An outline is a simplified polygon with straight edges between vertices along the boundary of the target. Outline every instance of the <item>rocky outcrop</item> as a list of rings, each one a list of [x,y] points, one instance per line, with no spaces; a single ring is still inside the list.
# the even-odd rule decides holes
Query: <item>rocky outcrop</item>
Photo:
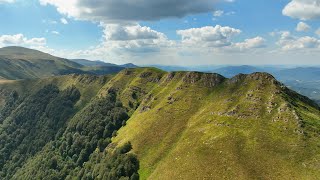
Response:
[[[229,84],[233,84],[241,82],[247,79],[248,80],[260,81],[271,82],[274,84],[280,84],[271,74],[260,72],[256,72],[258,73],[246,74],[239,74],[233,77],[228,80]]]
[[[208,73],[192,72],[187,72],[183,78],[183,80],[186,84],[187,83],[193,84],[198,83],[206,87],[215,87],[215,86],[220,84],[224,82],[226,78],[218,74],[210,73],[212,74]]]
[[[248,78],[252,80],[263,80],[276,81],[276,79],[270,74],[269,73],[257,72],[258,73],[254,73],[247,75],[247,79]]]
[[[168,73],[166,78],[165,81],[168,82],[170,81],[175,77],[176,73],[177,72],[171,72],[169,73]]]
[[[228,83],[231,84],[235,84],[243,81],[247,76],[248,75],[243,74],[239,74],[235,76],[229,79],[228,78]]]

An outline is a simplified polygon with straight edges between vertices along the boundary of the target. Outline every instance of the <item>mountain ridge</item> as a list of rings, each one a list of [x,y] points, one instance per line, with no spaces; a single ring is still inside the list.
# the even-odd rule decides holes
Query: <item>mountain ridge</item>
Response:
[[[210,153],[203,157],[204,164],[194,170],[188,166],[175,161],[176,158],[184,160],[188,164],[197,162],[197,166],[201,164],[196,157],[191,161],[187,161],[188,157],[182,156],[190,153],[185,151],[178,153],[180,155],[172,155],[176,148],[183,146],[186,142],[179,143],[185,128],[190,129],[185,120],[190,119],[192,123],[201,122],[201,126],[206,129],[210,126],[213,128],[229,128],[233,126],[240,126],[233,119],[246,119],[258,127],[260,123],[256,123],[256,118],[259,117],[259,111],[263,111],[268,115],[267,109],[276,109],[276,110],[269,112],[273,114],[278,111],[277,108],[281,109],[280,104],[276,105],[272,102],[261,109],[254,109],[256,103],[260,104],[260,100],[259,96],[264,97],[261,93],[257,98],[254,92],[256,88],[249,89],[247,93],[239,94],[238,89],[233,89],[232,86],[241,87],[238,84],[244,81],[244,84],[253,81],[257,81],[262,87],[257,86],[258,91],[269,91],[263,89],[263,84],[268,82],[271,86],[274,82],[277,88],[270,92],[283,93],[289,91],[271,76],[265,73],[255,73],[251,75],[240,75],[225,81],[222,84],[214,86],[216,92],[221,95],[208,94],[211,85],[207,86],[201,80],[196,73],[191,76],[184,72],[183,74],[176,73],[176,79],[169,74],[167,78],[172,79],[165,87],[170,87],[171,90],[161,90],[156,88],[149,93],[142,101],[140,106],[128,121],[127,125],[120,130],[114,142],[121,144],[125,141],[132,141],[134,152],[137,152],[141,165],[140,174],[142,179],[155,178],[160,178],[167,179],[170,177],[189,179],[188,177],[202,177],[205,173],[209,177],[216,178],[223,177],[221,173],[228,174],[220,168],[219,164],[214,165],[214,161],[210,162],[215,169],[210,168],[205,165]],[[231,104],[236,103],[239,97],[244,100],[238,100],[239,105],[227,106],[227,110],[219,110],[215,112],[214,107],[224,106],[224,103]],[[197,152],[196,148],[203,147],[197,141],[192,141],[193,146],[188,148],[193,152]],[[293,124],[297,122],[294,110],[288,114]],[[215,96],[222,100],[216,102],[211,102],[207,100],[210,96]],[[201,88],[194,89],[183,85],[187,82],[191,86],[198,84]],[[202,106],[206,107],[208,103],[213,105],[211,110],[204,110]],[[282,116],[274,121],[276,122],[287,121]],[[318,111],[319,107],[313,103],[311,107]],[[272,172],[267,172],[260,168],[260,173],[272,174]],[[209,116],[214,116],[218,120],[210,120]],[[227,97],[231,91],[235,95]],[[207,173],[211,172],[216,172],[215,176]],[[303,102],[305,97],[298,96]],[[273,119],[267,116],[270,121],[272,125]],[[195,128],[202,132],[201,128],[195,126]],[[192,132],[188,137],[196,136]],[[168,83],[164,78],[161,82]],[[223,84],[231,87],[227,89]],[[263,164],[261,161],[261,167],[269,163]],[[168,170],[170,166],[174,171]],[[187,77],[188,81],[182,81]],[[215,125],[207,125],[212,123],[213,121]],[[145,125],[139,128],[139,124]],[[264,136],[270,136],[267,132]],[[242,176],[245,179],[250,176]],[[251,132],[250,128],[245,131]],[[251,166],[256,170],[258,167]],[[205,87],[210,87],[205,91]],[[312,102],[307,98],[307,102]],[[275,132],[280,132],[278,128]],[[294,136],[298,135],[294,131]],[[208,111],[207,114],[202,111]],[[247,171],[246,174],[252,174]],[[230,120],[222,120],[226,118]],[[195,170],[197,174],[193,174]],[[248,103],[251,102],[251,107]],[[167,160],[164,159],[169,156]],[[284,102],[288,101],[283,99]],[[240,173],[235,171],[234,173]]]
[[[8,157],[16,159],[22,158],[19,165],[10,158],[0,164],[2,177],[13,178],[32,177],[36,178],[54,177],[60,179],[84,178],[121,177],[136,177],[138,172],[141,179],[181,179],[208,178],[251,179],[255,177],[279,179],[319,178],[320,173],[317,167],[319,148],[320,116],[319,107],[309,99],[290,90],[276,80],[272,75],[265,73],[241,74],[229,79],[215,73],[187,72],[167,72],[154,68],[124,69],[117,74],[104,78],[87,75],[71,75],[40,80],[23,80],[0,84],[0,88],[10,94],[13,90],[21,97],[30,99],[23,104],[25,98],[16,101],[17,105],[11,106],[8,100],[0,109],[5,110],[5,122],[21,122],[14,114],[27,113],[32,101],[39,102],[37,92],[43,88],[55,92],[59,89],[57,96],[49,104],[61,102],[60,96],[67,97],[77,97],[76,91],[80,91],[80,101],[74,102],[73,115],[66,114],[67,119],[61,119],[57,122],[63,123],[53,138],[47,144],[43,144],[42,150],[36,149],[37,153],[26,156],[20,151],[16,151]],[[114,154],[118,158],[130,160],[122,163],[134,164],[132,169],[121,170],[121,165],[111,163],[111,154],[120,148],[128,146],[129,141],[133,150],[124,150],[125,154]],[[0,123],[0,136],[18,135],[23,132],[18,129],[12,133],[9,128]],[[60,112],[53,106],[48,106],[48,112]],[[102,171],[107,164],[113,167],[110,171]],[[32,87],[31,96],[22,89]],[[46,128],[35,130],[34,133],[40,135]],[[0,153],[11,153],[0,146]],[[4,144],[10,144],[10,139],[2,138]],[[50,124],[52,119],[39,119]],[[37,141],[27,134],[28,138],[34,143]],[[88,95],[82,92],[89,93],[92,87],[96,90]],[[6,96],[14,100],[16,95]],[[139,171],[137,171],[137,161],[139,161]],[[22,149],[18,143],[17,149]],[[115,124],[111,123],[115,117]],[[27,123],[32,120],[21,121]],[[19,110],[23,106],[25,110]],[[55,114],[49,116],[55,118]]]

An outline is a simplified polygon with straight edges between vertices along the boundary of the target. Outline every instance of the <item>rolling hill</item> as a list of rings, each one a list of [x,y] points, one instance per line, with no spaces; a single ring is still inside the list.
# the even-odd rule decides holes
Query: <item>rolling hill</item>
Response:
[[[152,68],[125,69],[114,76],[103,76],[77,75],[48,78],[44,80],[0,81],[0,108],[1,112],[0,123],[0,154],[2,158],[0,162],[0,179],[75,179],[121,179],[211,179],[320,179],[319,165],[320,141],[320,113],[318,105],[309,99],[287,88],[272,76],[266,73],[241,74],[228,79],[218,74],[193,72],[167,72]]]
[[[72,62],[68,60],[52,56],[51,55],[34,50],[20,47],[6,47],[0,49],[0,76],[6,79],[27,79],[32,78],[47,77],[55,75],[60,75],[72,73],[82,73],[82,65]]]
[[[19,47],[6,47],[4,48],[0,48],[0,79],[7,79],[11,80],[20,79],[26,79],[41,78],[60,75],[74,74],[84,74],[101,75],[106,74],[117,73],[127,67],[114,65],[115,66],[107,66],[95,67],[83,65],[79,63],[69,60],[53,56],[36,50]]]

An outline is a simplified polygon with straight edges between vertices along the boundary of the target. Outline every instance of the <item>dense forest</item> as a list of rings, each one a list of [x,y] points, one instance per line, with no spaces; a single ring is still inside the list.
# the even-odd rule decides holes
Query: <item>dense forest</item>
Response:
[[[111,144],[111,138],[117,135],[117,130],[126,124],[129,117],[127,111],[117,99],[117,93],[114,89],[109,90],[106,97],[97,98],[79,112],[75,106],[81,95],[78,89],[72,86],[62,91],[55,85],[47,85],[37,92],[28,96],[20,96],[17,92],[13,91],[8,98],[4,107],[1,112],[0,139],[0,179],[72,179],[76,178],[81,179],[118,179],[122,178],[139,179],[138,173],[139,165],[138,159],[134,154],[130,153],[131,145],[129,142],[123,146],[118,148],[113,144]]]

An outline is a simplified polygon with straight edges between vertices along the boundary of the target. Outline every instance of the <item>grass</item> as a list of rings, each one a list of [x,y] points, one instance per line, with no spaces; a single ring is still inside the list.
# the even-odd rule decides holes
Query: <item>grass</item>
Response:
[[[81,91],[82,98],[77,105],[80,108],[93,101],[97,97],[106,95],[109,89],[114,89],[118,92],[120,100],[130,113],[131,117],[126,126],[120,129],[117,136],[112,139],[113,143],[121,145],[129,141],[133,144],[133,152],[137,154],[140,161],[140,169],[139,173],[141,179],[297,179],[319,179],[320,145],[319,139],[320,121],[320,113],[318,108],[298,94],[292,93],[283,88],[267,75],[262,73],[249,75],[242,78],[229,80],[220,77],[220,82],[211,87],[214,75],[199,73],[177,72],[173,75],[154,68],[126,69],[114,76],[96,77],[83,75],[76,76],[53,77],[42,80],[18,81],[0,84],[0,89],[18,89],[20,94],[36,90],[48,83],[53,83],[62,89],[74,85]]]
[[[86,67],[82,65],[76,63],[69,60],[57,57],[35,50],[19,47],[6,47],[4,48],[0,48],[0,79],[8,79],[12,80],[23,79],[29,79],[46,78],[59,75],[72,74],[74,73],[79,74],[92,74],[101,75],[108,74],[117,73],[123,69],[122,67],[112,66],[114,67]]]
[[[183,82],[186,73],[180,72],[169,82],[165,82],[165,74],[159,84],[153,84],[152,90],[144,97],[153,97],[144,99],[138,109],[133,114],[126,126],[119,131],[117,137],[112,140],[116,143],[122,144],[128,141],[132,142],[135,154],[137,153],[141,163],[140,175],[142,179],[282,179],[316,179],[320,177],[320,172],[312,165],[306,165],[311,159],[318,158],[319,148],[315,142],[315,138],[308,138],[296,132],[299,128],[298,121],[294,118],[292,108],[284,112],[279,112],[280,105],[288,103],[282,95],[276,93],[279,87],[262,75],[256,80],[249,77],[238,83],[229,83],[228,80],[218,86],[211,88],[205,87],[199,82],[192,84]],[[319,129],[319,111],[313,108],[307,111],[309,115],[304,115],[300,112],[305,117],[303,121],[312,121],[315,129]],[[271,98],[276,104],[271,113],[267,112],[267,106]],[[139,85],[141,79],[136,78],[127,84]],[[146,106],[151,108],[147,112],[140,111]],[[170,98],[177,99],[172,104],[168,103]],[[226,113],[236,109],[234,114],[228,115]],[[272,120],[279,116],[277,122]],[[128,98],[123,91],[124,99]],[[294,100],[304,105],[300,100]],[[299,105],[296,109],[302,109]]]

